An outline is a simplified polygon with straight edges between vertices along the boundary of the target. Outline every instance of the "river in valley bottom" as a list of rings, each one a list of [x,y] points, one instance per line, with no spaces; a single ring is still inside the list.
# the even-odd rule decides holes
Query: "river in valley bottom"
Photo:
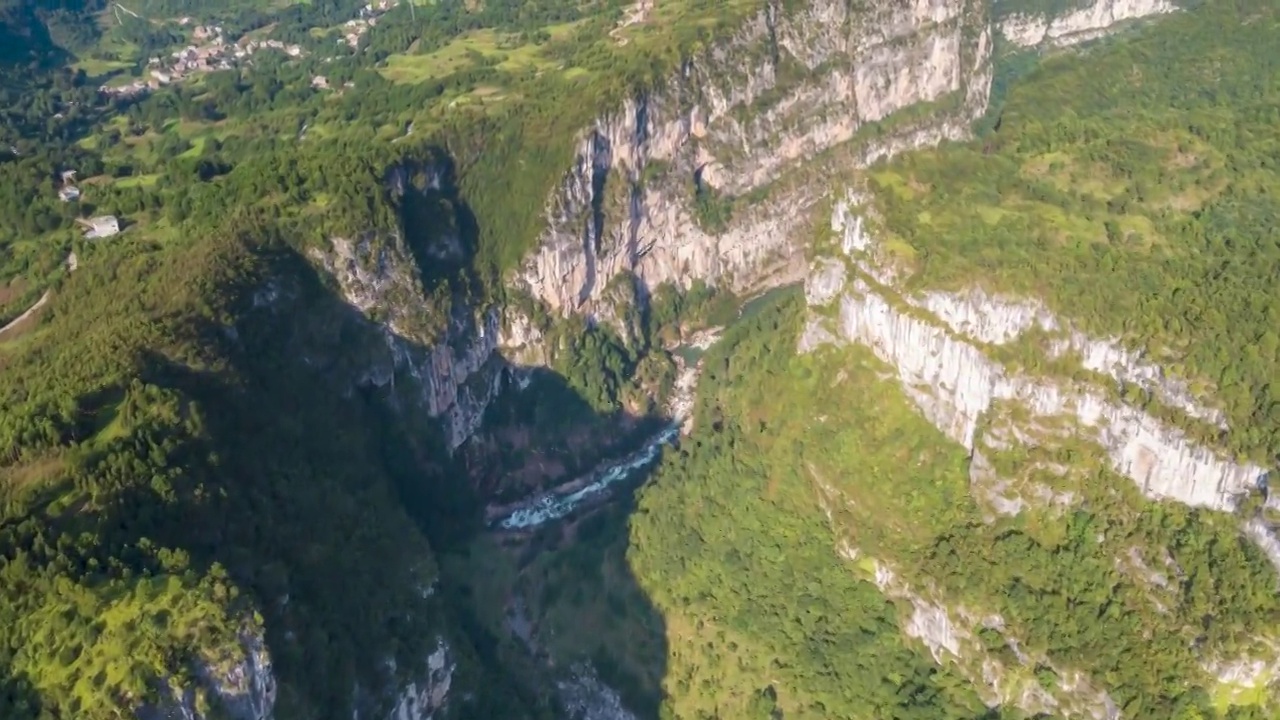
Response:
[[[494,527],[507,531],[527,530],[567,516],[579,507],[610,492],[614,486],[629,480],[658,460],[663,446],[673,443],[680,434],[680,426],[674,423],[666,426],[662,431],[648,439],[640,449],[620,460],[606,463],[583,478],[537,496],[495,522]]]
[[[672,350],[679,368],[673,394],[667,404],[669,423],[645,441],[639,449],[622,458],[606,461],[584,476],[516,504],[499,508],[490,508],[492,516],[489,526],[499,531],[527,531],[568,516],[580,507],[605,498],[619,486],[633,479],[660,459],[663,447],[674,443],[681,435],[691,431],[694,401],[702,354],[719,340],[724,328],[718,327],[701,331],[688,338],[685,344]],[[795,285],[772,289],[745,302],[737,311],[735,323],[752,317],[778,294],[791,291]]]

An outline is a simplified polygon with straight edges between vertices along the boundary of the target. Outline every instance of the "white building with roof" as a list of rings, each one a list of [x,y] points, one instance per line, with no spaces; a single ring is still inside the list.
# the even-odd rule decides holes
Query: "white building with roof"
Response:
[[[120,227],[118,217],[111,215],[94,217],[82,222],[88,229],[85,235],[85,239],[99,239],[114,236],[120,232]]]

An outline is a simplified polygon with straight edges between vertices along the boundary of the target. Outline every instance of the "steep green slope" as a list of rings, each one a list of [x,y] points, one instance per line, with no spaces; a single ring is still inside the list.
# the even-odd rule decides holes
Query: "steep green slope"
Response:
[[[1280,17],[1273,2],[1217,3],[1165,20],[1150,32],[1091,52],[1085,61],[1068,56],[1051,59],[1015,86],[994,131],[980,141],[943,152],[910,154],[871,175],[887,227],[911,248],[903,262],[916,271],[912,287],[964,287],[978,282],[990,289],[1042,297],[1058,313],[1077,320],[1088,333],[1117,336],[1196,384],[1201,394],[1222,405],[1234,430],[1225,440],[1233,450],[1266,464],[1280,457],[1280,312],[1280,296],[1274,289],[1274,266],[1280,259],[1280,208],[1273,190],[1280,182],[1275,156],[1280,150]]]
[[[729,334],[705,357],[694,431],[645,484],[624,527],[593,528],[589,547],[560,551],[546,573],[556,587],[535,601],[566,659],[591,655],[670,717],[1009,717],[1270,718],[1277,712],[1275,665],[1280,617],[1276,572],[1233,515],[1150,501],[1093,444],[1078,438],[998,454],[999,470],[1031,468],[1051,497],[1014,516],[994,516],[972,494],[968,453],[919,415],[886,365],[864,348],[827,348],[805,356],[794,353],[804,310],[794,296]],[[1089,332],[1116,335],[1193,380],[1195,396],[1223,403],[1232,431],[1210,431],[1132,386],[1117,394],[1270,466],[1276,461],[1275,269],[1276,71],[1276,7],[1268,2],[1204,6],[1130,39],[1055,58],[1014,87],[993,134],[968,144],[909,154],[869,173],[885,243],[900,268],[914,270],[904,289],[973,287],[1039,298]],[[661,618],[627,625],[636,647],[625,647],[589,629],[569,640],[576,620],[627,602],[610,579],[631,574]],[[1026,340],[1003,359],[1042,374],[1058,373],[1038,341]],[[649,657],[655,634],[667,648],[660,672]]]
[[[1280,623],[1274,572],[1228,517],[1142,502],[1128,481],[1098,467],[1072,488],[1084,501],[1065,513],[1046,510],[986,524],[969,490],[964,456],[912,409],[883,368],[866,350],[829,349],[807,357],[793,354],[803,307],[794,297],[727,339],[707,356],[708,374],[700,394],[697,429],[643,490],[630,527],[629,562],[666,620],[670,653],[664,688],[676,717],[767,716],[774,704],[787,717],[967,718],[984,716],[974,688],[985,697],[983,663],[997,662],[1002,708],[989,716],[1024,717],[1018,698],[1041,687],[1064,706],[1091,706],[1088,683],[1105,688],[1126,718],[1269,717],[1269,709],[1218,705],[1214,681],[1200,663],[1256,649],[1255,640]],[[954,624],[965,636],[958,659],[944,651],[941,669],[931,663],[922,643],[903,638],[898,624],[909,625],[917,598],[948,608]],[[1180,571],[1172,586],[1156,586],[1116,561],[1131,553],[1154,560],[1167,551]],[[877,587],[877,568],[890,568],[919,598],[888,587],[889,600]],[[1070,460],[1083,468],[1089,452],[1083,447]],[[998,626],[978,620],[993,615],[1003,618]]]
[[[442,639],[450,643],[455,660],[470,657],[445,609],[426,592],[437,576],[431,549],[404,509],[400,492],[432,479],[409,475],[396,453],[430,452],[430,445],[384,423],[381,401],[366,402],[340,375],[300,364],[299,356],[325,347],[329,333],[341,332],[349,349],[382,340],[322,287],[307,264],[258,228],[162,247],[130,242],[98,248],[64,284],[37,332],[1,346],[3,415],[0,425],[3,501],[0,665],[6,677],[0,712],[5,718],[113,717],[144,701],[165,704],[162,682],[214,696],[218,682],[200,681],[201,674],[244,663],[245,648],[269,644],[279,689],[279,717],[349,717],[352,701],[386,709],[386,686],[420,680],[424,661]],[[260,292],[272,278],[283,298],[265,305]],[[483,700],[501,704],[510,700],[500,694]],[[360,686],[372,695],[352,698]]]
[[[814,434],[816,420],[832,410],[831,424],[854,421],[829,391],[832,380],[797,361],[792,351],[802,305],[794,292],[751,322],[733,329],[707,357],[695,433],[673,454],[642,492],[631,524],[629,561],[666,621],[671,650],[664,687],[676,717],[826,717],[979,718],[988,713],[961,678],[912,651],[898,629],[893,604],[837,557],[833,535],[818,505],[814,484],[832,467],[815,467],[828,439]],[[895,444],[881,444],[856,458],[866,463],[887,463],[911,453],[910,435],[894,436]],[[955,453],[938,452],[921,462],[923,475],[960,470]],[[866,441],[851,424],[845,436]],[[924,423],[902,413],[907,427]],[[864,392],[856,377],[846,385]],[[873,410],[858,402],[856,411]]]

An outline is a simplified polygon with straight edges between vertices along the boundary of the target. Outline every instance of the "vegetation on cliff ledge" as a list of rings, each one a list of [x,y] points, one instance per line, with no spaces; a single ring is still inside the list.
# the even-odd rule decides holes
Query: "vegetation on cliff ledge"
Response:
[[[1092,334],[1119,337],[1193,383],[1198,395],[1222,406],[1232,429],[1224,438],[1201,434],[1265,465],[1280,459],[1280,293],[1275,292],[1275,267],[1280,261],[1280,164],[1280,15],[1271,1],[1215,3],[1165,19],[1151,31],[1089,51],[1085,60],[1069,55],[1052,58],[1013,87],[994,130],[980,140],[941,151],[907,154],[872,174],[877,203],[890,230],[915,249],[916,284],[934,286],[975,285],[1039,298]]]
[[[1205,660],[1247,657],[1279,622],[1273,572],[1223,516],[1143,502],[1086,447],[1068,448],[1077,507],[985,522],[968,491],[965,458],[913,412],[866,352],[794,356],[799,299],[775,298],[707,355],[694,432],[630,505],[536,536],[524,558],[472,537],[480,515],[458,468],[411,406],[397,411],[350,366],[385,339],[345,305],[305,255],[333,236],[400,232],[418,264],[436,332],[455,304],[501,300],[500,277],[520,262],[539,231],[546,198],[570,162],[575,135],[599,109],[653,82],[759,5],[749,2],[661,2],[646,21],[617,29],[621,3],[398,3],[349,53],[336,37],[363,1],[288,3],[153,1],[138,19],[98,3],[5,2],[0,11],[0,322],[53,291],[37,318],[0,337],[0,718],[116,718],[170,699],[161,686],[205,687],[204,668],[263,634],[280,684],[277,718],[349,718],[354,705],[385,713],[390,689],[421,680],[424,658],[445,638],[458,664],[456,712],[482,719],[547,715],[546,693],[511,680],[524,668],[546,678],[542,660],[517,662],[496,637],[512,634],[504,572],[512,572],[557,662],[588,661],[645,717],[880,717],[959,720],[1021,717],[1013,701],[989,710],[972,657],[939,663],[900,629],[913,608],[875,586],[874,561],[943,603],[1001,615],[1004,632],[973,632],[1016,682],[1070,699],[1076,670],[1104,685],[1127,719],[1263,718],[1265,694],[1220,695]],[[996,289],[1036,293],[1092,330],[1120,333],[1215,389],[1232,421],[1232,447],[1270,461],[1279,451],[1275,168],[1279,69],[1275,7],[1257,0],[1210,4],[1130,42],[1053,60],[1014,88],[997,128],[979,143],[908,156],[874,173],[886,222],[918,252],[921,282],[964,283],[981,276]],[[573,327],[556,362],[564,394],[586,418],[615,413],[672,381],[668,346],[688,319],[709,320],[717,298],[702,292],[655,301],[648,315],[623,318],[632,335]],[[193,37],[170,13],[211,12],[227,33],[298,43],[299,57],[270,56],[138,98],[101,101],[97,87],[141,77],[148,61]],[[1115,564],[1134,551],[1151,562],[1166,555],[1182,572],[1158,589]],[[106,243],[80,239],[76,221],[108,212],[126,219],[126,232]],[[736,201],[704,194],[698,201],[709,228],[726,220]],[[74,168],[82,198],[63,203],[56,194]],[[411,192],[395,192],[392,172],[404,170]],[[450,569],[437,593],[436,549]],[[206,686],[193,702],[217,709]]]
[[[547,197],[569,163],[576,135],[596,113],[661,77],[701,43],[757,6],[753,3],[673,3],[612,36],[622,3],[395,3],[352,49],[336,40],[366,3],[355,0],[279,3],[166,0],[122,4],[9,0],[0,11],[0,327],[50,292],[37,314],[0,336],[0,712],[5,719],[119,717],[144,704],[173,700],[161,686],[200,687],[204,655],[234,656],[245,639],[265,634],[280,688],[276,717],[329,718],[387,711],[387,691],[417,681],[438,637],[450,641],[457,688],[485,687],[464,708],[474,717],[516,717],[540,703],[504,686],[483,652],[471,653],[462,614],[429,591],[437,575],[432,548],[479,524],[463,475],[431,437],[437,423],[406,408],[391,416],[384,396],[358,388],[358,360],[385,341],[335,295],[331,279],[315,277],[309,254],[335,236],[383,241],[393,231],[406,239],[426,289],[414,326],[440,331],[458,302],[477,306],[501,296],[500,277],[520,260],[536,237]],[[300,47],[298,54],[272,52],[139,95],[106,97],[98,90],[147,79],[152,59],[200,41],[195,26],[216,25],[228,42],[274,40]],[[619,405],[619,384],[579,362],[573,380],[599,407]],[[85,241],[79,222],[107,213],[120,217],[125,232],[104,242]],[[641,382],[670,384],[669,361],[650,363]],[[617,356],[612,338],[581,348]],[[392,175],[402,170],[410,191],[397,193]],[[58,192],[74,184],[81,196],[63,203]],[[197,709],[217,704],[201,689]]]
[[[967,454],[920,417],[883,364],[862,348],[829,348],[801,357],[794,353],[803,310],[794,295],[729,333],[705,357],[693,434],[668,454],[629,508],[577,524],[534,540],[545,553],[514,583],[550,650],[562,661],[591,659],[631,705],[657,717],[1048,718],[1106,712],[1108,698],[1122,717],[1146,720],[1264,719],[1276,713],[1274,666],[1280,622],[1276,572],[1232,516],[1148,500],[1084,440],[991,454],[999,468],[1066,468],[1034,474],[1052,495],[1071,502],[1035,504],[1015,517],[995,517],[974,497]],[[1221,441],[1268,463],[1275,461],[1275,306],[1276,221],[1267,190],[1275,184],[1277,18],[1274,5],[1247,1],[1203,6],[1122,41],[1051,59],[1014,87],[994,132],[976,142],[910,154],[872,171],[875,199],[901,257],[913,261],[919,286],[972,286],[1039,297],[1090,332],[1117,334],[1163,361],[1174,358],[1202,396],[1225,403],[1233,429]],[[919,611],[912,597],[947,611],[960,650],[958,655],[905,634],[946,634]],[[1243,684],[1222,670],[1255,660],[1262,670]],[[477,591],[500,585],[487,563]],[[487,560],[501,551],[477,548]]]

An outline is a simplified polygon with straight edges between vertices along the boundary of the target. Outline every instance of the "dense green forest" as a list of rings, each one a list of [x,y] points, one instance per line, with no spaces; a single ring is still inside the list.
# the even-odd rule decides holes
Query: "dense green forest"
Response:
[[[387,654],[412,673],[441,636],[465,656],[466,644],[452,637],[449,611],[420,593],[436,576],[431,550],[405,506],[429,513],[455,507],[430,495],[446,478],[422,486],[421,469],[405,458],[431,449],[385,417],[381,402],[345,396],[323,369],[300,373],[292,357],[343,326],[344,309],[300,258],[261,227],[165,248],[126,243],[85,257],[85,266],[63,284],[41,329],[0,353],[4,414],[0,429],[3,521],[0,525],[0,613],[3,617],[1,715],[7,718],[112,717],[155,693],[154,680],[170,676],[181,686],[208,654],[231,653],[241,635],[265,632],[282,690],[277,712],[296,717],[349,717],[350,687],[380,687]],[[252,293],[267,277],[294,277],[298,301],[311,314],[252,312]],[[511,717],[518,694],[480,698],[479,716]],[[349,344],[380,341],[357,325],[344,331]],[[378,428],[379,443],[370,443],[365,429]]]

